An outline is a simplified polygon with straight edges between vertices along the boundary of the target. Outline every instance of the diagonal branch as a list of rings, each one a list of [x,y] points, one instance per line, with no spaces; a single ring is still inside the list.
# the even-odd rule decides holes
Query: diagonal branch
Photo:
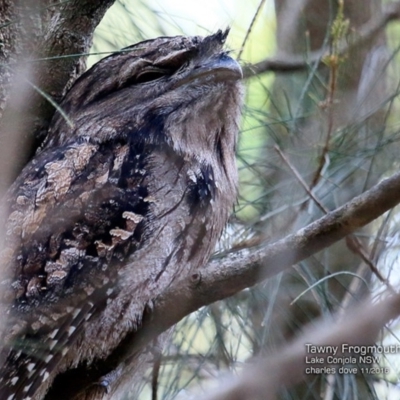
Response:
[[[276,393],[283,387],[287,388],[300,382],[305,376],[310,365],[306,364],[306,357],[318,356],[320,362],[317,367],[322,370],[325,365],[329,371],[327,376],[333,376],[333,369],[338,368],[332,362],[328,362],[327,357],[333,353],[317,353],[311,354],[307,350],[310,345],[336,349],[335,357],[340,358],[348,357],[347,349],[351,346],[358,348],[374,343],[380,330],[392,319],[397,317],[400,313],[400,294],[394,294],[375,304],[367,300],[354,309],[350,310],[341,321],[323,321],[318,323],[314,321],[313,326],[308,327],[302,335],[288,345],[253,365],[248,365],[239,378],[230,377],[215,390],[197,398],[204,400],[235,400],[258,399],[271,400],[276,399]],[[386,351],[394,353],[394,351],[389,349]]]
[[[205,305],[223,299],[288,269],[293,265],[344,238],[358,229],[366,225],[400,203],[400,172],[382,181],[369,190],[332,212],[294,233],[272,244],[268,244],[259,248],[242,250],[228,255],[220,259],[215,259],[210,262],[205,269],[177,282],[156,299],[151,321],[141,330],[140,335],[147,329],[161,332],[176,323],[183,317]]]

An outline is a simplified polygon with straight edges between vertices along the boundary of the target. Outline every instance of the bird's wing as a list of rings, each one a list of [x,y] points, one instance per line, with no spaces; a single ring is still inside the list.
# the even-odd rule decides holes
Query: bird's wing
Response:
[[[107,272],[111,264],[121,262],[140,247],[150,218],[147,180],[149,175],[147,163],[152,151],[149,145],[137,143],[106,143],[101,145],[82,142],[67,145],[62,148],[45,150],[28,165],[11,189],[8,198],[10,214],[7,224],[6,247],[0,256],[6,279],[2,282],[3,302],[10,304],[10,320],[4,333],[8,338],[8,344],[2,354],[3,372],[0,383],[0,398],[21,400],[32,397],[57,366],[79,334],[80,325],[102,309],[115,286],[116,274]]]

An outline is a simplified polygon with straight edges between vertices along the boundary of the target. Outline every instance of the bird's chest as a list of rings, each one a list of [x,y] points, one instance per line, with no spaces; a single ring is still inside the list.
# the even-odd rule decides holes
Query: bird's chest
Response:
[[[171,159],[171,154],[159,152],[147,166],[146,177],[141,184],[146,187],[146,200],[148,204],[148,211],[142,227],[143,231],[140,247],[128,257],[123,267],[119,271],[119,285],[123,297],[127,297],[134,303],[142,303],[149,300],[166,287],[174,280],[205,264],[214,248],[224,226],[231,206],[221,194],[212,167],[201,163],[191,163],[181,158]]]
[[[91,349],[92,353],[88,358],[99,356],[98,352],[102,353],[102,343],[114,344],[107,348],[117,346],[123,336],[140,326],[144,310],[159,294],[173,282],[205,264],[214,248],[228,215],[229,204],[224,204],[219,194],[212,169],[204,166],[191,164],[179,159],[166,161],[167,154],[162,154],[153,161],[154,165],[147,165],[146,177],[142,182],[146,189],[147,196],[145,200],[150,204],[143,228],[142,242],[139,248],[127,258],[118,270],[117,289],[108,301],[108,305],[98,317],[88,325],[85,334],[85,341],[99,344]]]

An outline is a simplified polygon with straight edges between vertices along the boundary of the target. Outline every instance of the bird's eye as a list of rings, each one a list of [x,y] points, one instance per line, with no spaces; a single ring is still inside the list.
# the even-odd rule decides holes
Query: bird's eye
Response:
[[[138,74],[135,80],[135,83],[146,83],[160,78],[166,75],[170,75],[171,71],[167,69],[155,68],[148,68],[150,69],[146,69]]]

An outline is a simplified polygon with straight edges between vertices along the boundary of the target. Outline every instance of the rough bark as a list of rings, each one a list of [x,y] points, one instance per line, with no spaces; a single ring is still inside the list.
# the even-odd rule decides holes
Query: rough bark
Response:
[[[1,140],[4,145],[0,147],[0,193],[4,192],[43,140],[55,109],[54,105],[59,103],[69,86],[85,68],[86,55],[90,49],[94,30],[108,8],[113,4],[114,0],[97,1],[93,0],[76,0],[58,3],[54,0],[26,1],[3,0],[0,4],[0,19],[2,46],[0,50],[0,124]],[[24,96],[17,97],[22,91]]]

